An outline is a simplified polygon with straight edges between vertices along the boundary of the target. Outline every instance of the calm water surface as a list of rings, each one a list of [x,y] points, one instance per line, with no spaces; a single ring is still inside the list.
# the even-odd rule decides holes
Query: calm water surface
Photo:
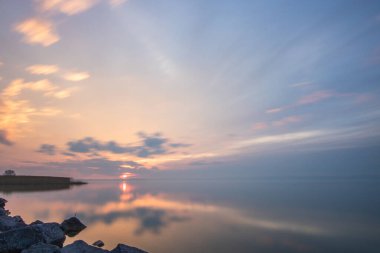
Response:
[[[380,252],[380,181],[376,180],[249,180],[242,181],[234,180],[180,180],[176,181],[162,180],[138,180],[134,181],[92,181],[87,185],[59,191],[0,193],[9,200],[8,207],[14,215],[21,215],[28,223],[38,219],[45,221],[60,221],[75,214],[89,227],[76,237],[67,239],[67,243],[81,238],[89,243],[102,239],[108,249],[112,249],[119,241],[142,248],[152,253],[237,252],[243,253],[262,252]]]

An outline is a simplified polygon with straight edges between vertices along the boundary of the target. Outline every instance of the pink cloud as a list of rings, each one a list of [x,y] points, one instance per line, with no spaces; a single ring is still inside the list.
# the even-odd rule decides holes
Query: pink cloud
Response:
[[[259,122],[254,124],[253,123],[252,130],[254,131],[263,130],[267,128],[268,128],[268,124],[265,122]]]
[[[329,91],[325,91],[321,90],[323,91],[318,91],[311,94],[303,97],[301,98],[297,101],[297,105],[313,104],[331,97],[334,96],[334,93]]]
[[[302,117],[294,115],[293,116],[289,116],[273,122],[273,125],[278,127],[285,126],[289,124],[298,122],[302,120]]]

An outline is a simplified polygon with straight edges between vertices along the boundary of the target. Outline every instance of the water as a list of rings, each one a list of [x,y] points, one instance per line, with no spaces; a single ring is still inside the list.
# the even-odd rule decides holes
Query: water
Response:
[[[107,249],[111,249],[119,242],[140,247],[152,253],[237,252],[241,253],[264,252],[362,252],[380,252],[380,185],[378,180],[275,180],[184,180],[172,181],[166,180],[112,181],[92,181],[87,185],[74,187],[70,189],[57,191],[0,193],[9,201],[7,208],[11,210],[13,215],[21,215],[28,223],[38,219],[45,221],[61,221],[65,218],[76,215],[89,227],[74,238],[68,238],[67,243],[81,238],[90,244],[99,239],[104,241]]]

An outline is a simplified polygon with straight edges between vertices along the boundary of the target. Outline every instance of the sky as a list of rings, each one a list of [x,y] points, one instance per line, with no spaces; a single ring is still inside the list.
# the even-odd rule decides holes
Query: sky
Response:
[[[275,176],[290,172],[296,175],[379,175],[380,158],[376,155],[380,150],[380,3],[375,0],[351,1],[249,0],[224,1],[126,0],[34,0],[22,1],[0,0],[0,170],[14,169],[17,174],[38,175],[66,175],[79,178],[149,177],[155,175],[193,175],[250,177],[257,175]]]

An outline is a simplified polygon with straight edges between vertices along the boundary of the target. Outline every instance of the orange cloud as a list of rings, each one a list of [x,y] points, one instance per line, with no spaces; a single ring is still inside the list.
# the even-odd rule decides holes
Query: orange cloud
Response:
[[[67,15],[73,15],[81,13],[89,9],[95,5],[96,3],[97,5],[98,0],[41,0],[37,2],[39,2],[40,8],[41,10],[46,12],[47,11],[59,12],[63,13]]]
[[[47,75],[55,73],[59,70],[58,66],[54,65],[33,65],[28,67],[27,66],[26,71],[27,71],[32,74],[41,75]]]
[[[24,21],[20,23],[15,26],[15,30],[20,33],[24,35],[23,41],[29,44],[40,44],[46,47],[51,45],[59,41],[59,37],[55,30],[53,23],[47,20],[36,18],[32,18]]]
[[[90,76],[91,75],[87,72],[67,72],[63,77],[65,80],[77,82],[77,81],[81,81],[89,78]]]

